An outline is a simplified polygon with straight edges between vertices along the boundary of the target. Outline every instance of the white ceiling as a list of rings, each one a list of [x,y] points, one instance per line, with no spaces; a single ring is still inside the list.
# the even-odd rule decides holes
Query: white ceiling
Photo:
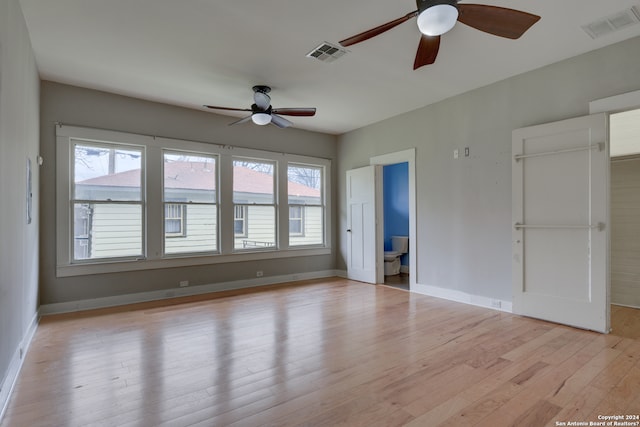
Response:
[[[42,79],[102,90],[202,110],[203,103],[247,109],[252,102],[252,85],[261,84],[272,86],[273,107],[317,107],[317,116],[309,118],[292,117],[297,128],[340,134],[524,72],[639,35],[639,24],[594,40],[581,29],[581,25],[615,14],[640,3],[636,0],[489,0],[480,3],[523,10],[543,17],[520,39],[514,41],[485,34],[459,23],[443,39],[436,64],[412,71],[419,35],[414,19],[379,36],[348,48],[349,53],[331,64],[305,57],[307,53],[324,41],[333,43],[416,10],[414,0],[178,0],[20,0]]]

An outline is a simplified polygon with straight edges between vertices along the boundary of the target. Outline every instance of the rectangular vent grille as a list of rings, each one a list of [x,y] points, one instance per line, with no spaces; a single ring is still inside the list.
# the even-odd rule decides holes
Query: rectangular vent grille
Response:
[[[323,43],[312,50],[306,56],[310,58],[314,58],[324,62],[333,62],[348,52],[344,48],[332,44],[327,42],[323,42]]]
[[[591,37],[595,39],[640,23],[640,9],[636,6],[605,18],[597,20],[583,26],[582,29]]]

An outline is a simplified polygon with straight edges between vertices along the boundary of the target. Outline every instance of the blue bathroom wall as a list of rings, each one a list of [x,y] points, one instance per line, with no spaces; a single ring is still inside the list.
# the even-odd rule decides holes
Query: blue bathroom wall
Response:
[[[384,244],[385,250],[391,250],[391,237],[396,235],[409,236],[409,206],[408,163],[399,163],[401,164],[388,165],[383,167],[384,217]],[[406,260],[407,256],[405,255],[402,260],[403,265],[407,265]]]

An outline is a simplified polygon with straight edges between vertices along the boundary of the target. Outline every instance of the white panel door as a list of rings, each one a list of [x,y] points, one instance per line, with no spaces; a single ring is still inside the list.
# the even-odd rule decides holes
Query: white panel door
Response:
[[[381,166],[376,165],[347,171],[346,175],[347,215],[347,274],[349,279],[372,283],[376,283],[384,279],[383,265],[377,254],[382,235],[381,225],[383,220],[377,216],[381,214],[381,201],[376,196],[377,188],[381,188]]]
[[[514,293],[513,308],[514,313],[601,332],[609,332],[608,269],[608,230],[606,225],[608,212],[608,161],[606,115],[600,114],[520,129],[513,132],[512,149],[512,173],[513,259],[512,264]]]

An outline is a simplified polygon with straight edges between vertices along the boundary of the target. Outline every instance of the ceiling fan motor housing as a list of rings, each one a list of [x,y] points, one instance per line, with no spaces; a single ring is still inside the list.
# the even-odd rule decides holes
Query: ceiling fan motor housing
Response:
[[[458,0],[416,0],[418,11],[420,13],[428,9],[433,6],[440,5],[450,5],[457,8]]]
[[[254,92],[258,92],[266,94],[270,92],[271,90],[272,89],[268,86],[262,85],[257,85],[252,88]]]
[[[268,107],[269,108],[263,109],[261,108],[256,104],[255,103],[251,105],[251,109],[252,113],[261,113],[272,114],[272,108],[270,104]]]

